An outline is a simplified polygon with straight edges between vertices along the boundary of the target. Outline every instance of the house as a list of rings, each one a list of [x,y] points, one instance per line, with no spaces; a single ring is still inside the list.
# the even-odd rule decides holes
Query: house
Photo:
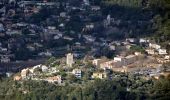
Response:
[[[129,50],[132,46],[129,44],[127,44],[126,46],[126,50],[127,48]]]
[[[161,55],[166,55],[167,53],[166,49],[158,49],[158,54]]]
[[[163,76],[167,78],[170,74],[170,72],[161,72],[163,73],[154,74],[150,74],[150,77],[152,77],[158,80],[160,77],[161,76]]]
[[[27,45],[27,47],[25,48],[27,48],[31,51],[35,51],[35,47],[34,47],[31,45]]]
[[[165,63],[169,63],[170,61],[169,59],[157,58],[157,62],[164,64]]]
[[[93,79],[96,78],[102,79],[107,78],[107,74],[105,73],[100,73],[96,72],[98,73],[93,73],[92,77]]]
[[[86,5],[90,5],[90,4],[89,0],[83,0],[83,3]]]
[[[0,63],[6,63],[10,62],[10,58],[6,56],[2,56],[0,61],[2,62]]]
[[[22,79],[26,79],[29,73],[29,69],[27,67],[25,70],[24,68],[21,72],[21,75]]]
[[[20,76],[14,76],[13,80],[15,81],[19,81],[23,78]]]
[[[110,25],[111,21],[111,15],[109,14],[108,16],[107,14],[106,23],[107,26]]]
[[[52,53],[50,51],[46,51],[48,52],[45,52],[45,56],[52,56]]]
[[[155,50],[151,49],[146,49],[145,52],[146,50],[147,54],[151,55],[155,55],[156,54]]]
[[[7,33],[5,34],[10,35],[21,35],[22,34],[21,30],[9,30],[5,32]]]
[[[114,41],[113,44],[114,42],[116,46],[120,46],[121,44],[121,42],[119,41]]]
[[[27,24],[23,22],[19,22],[21,23],[16,23],[15,26],[20,27],[25,27],[29,24]]]
[[[127,58],[126,57],[118,56],[119,57],[114,57],[114,61],[117,63],[115,63],[116,67],[121,67],[119,66],[127,65]]]
[[[40,56],[45,56],[49,57],[52,56],[52,52],[48,51],[44,52],[41,52],[37,54]]]
[[[137,41],[133,38],[127,38],[126,41],[131,43],[135,43]]]
[[[97,39],[96,38],[89,35],[83,35],[83,38],[88,42],[93,42]]]
[[[4,16],[6,12],[6,6],[5,6],[0,9],[0,14],[1,12]],[[1,3],[0,2],[0,4],[1,4]]]
[[[66,12],[61,12],[60,15],[60,17],[66,17]]]
[[[75,47],[81,47],[81,43],[79,42],[77,42],[73,45],[75,45]]]
[[[39,64],[41,65],[37,65],[29,69],[29,72],[34,73],[34,70],[41,67],[43,65]]]
[[[91,8],[93,11],[97,11],[101,9],[100,6],[91,6]]]
[[[108,61],[100,64],[100,68],[105,69],[112,69],[114,67],[119,67],[123,66],[123,62],[119,61],[118,61],[110,60],[112,61]]]
[[[155,44],[149,43],[149,47],[157,50],[161,48],[161,46],[157,44]]]
[[[113,66],[114,61],[112,60],[110,61],[104,62],[100,64],[100,68],[105,69],[111,69]]]
[[[56,75],[58,76],[49,77],[46,79],[44,79],[50,83],[54,83],[57,82],[59,84],[63,83],[62,82],[61,76],[60,75]]]
[[[6,29],[4,29],[4,26],[1,22],[0,25],[0,32],[2,32]]]
[[[68,36],[64,36],[63,39],[70,41],[71,41],[75,38],[72,38]]]
[[[124,58],[127,59],[125,61],[127,66],[128,65],[133,63],[137,60],[137,56],[135,55],[130,55]]]
[[[82,71],[79,69],[73,69],[72,73],[78,78],[81,78],[82,76]]]
[[[65,25],[66,24],[62,23],[58,26],[60,27],[64,27]]]
[[[114,61],[118,61],[123,62],[125,61],[125,58],[121,56],[117,56],[119,57],[114,57]]]
[[[146,43],[150,41],[144,38],[140,38],[139,41],[139,43]]]
[[[170,60],[170,56],[168,55],[167,55],[163,58],[166,60]]]
[[[98,67],[101,66],[99,65],[107,60],[105,59],[94,59],[92,62],[92,64]]]
[[[48,26],[48,29],[51,30],[55,30],[57,28],[54,26]]]
[[[109,45],[109,49],[114,51],[115,49],[116,51],[116,47],[113,45]]]
[[[85,26],[85,30],[90,30],[94,28],[94,24],[90,23],[92,24],[88,24]]]
[[[6,72],[6,76],[9,77],[10,77],[14,74],[11,72]]]
[[[123,66],[124,66],[134,63],[137,59],[138,56],[136,55],[128,55],[130,56],[122,57],[123,56],[118,57],[114,57],[114,60],[108,61],[100,64],[100,68],[104,69],[108,69],[119,68]]]
[[[113,66],[112,71],[117,72],[122,72],[123,73],[128,71],[127,68],[128,67],[114,67]]]
[[[48,71],[48,67],[44,65],[41,66],[42,72],[47,72]]]
[[[4,53],[8,52],[8,49],[6,48],[0,48],[0,52],[4,52]]]
[[[112,63],[112,67],[111,68],[117,67],[121,67],[126,64],[123,63],[125,62],[118,61],[114,61],[114,63]]]
[[[150,74],[150,78],[151,77],[157,80],[161,77],[160,76],[159,74]]]
[[[53,38],[54,40],[58,40],[60,37],[57,35],[56,34]]]
[[[137,52],[133,53],[137,56],[139,56],[143,54],[140,52]]]

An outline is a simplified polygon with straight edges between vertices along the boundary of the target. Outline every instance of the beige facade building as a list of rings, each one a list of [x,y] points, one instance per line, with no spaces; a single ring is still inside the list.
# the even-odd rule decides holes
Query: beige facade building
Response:
[[[53,83],[56,82],[60,84],[62,83],[62,80],[60,75],[57,76],[49,77],[45,80],[48,81],[49,83]]]
[[[13,80],[16,81],[18,81],[22,79],[22,77],[20,76],[14,76]]]
[[[107,61],[105,60],[107,59],[94,59],[92,62],[92,64],[98,67],[100,67],[100,64]]]
[[[66,62],[67,66],[72,67],[73,63],[74,65],[74,61],[73,54],[72,53],[68,53],[66,56]]]
[[[93,73],[92,78],[96,78],[103,79],[107,77],[107,74],[105,73]]]
[[[27,77],[29,73],[29,69],[27,67],[25,70],[24,68],[21,72],[21,75],[22,79],[28,78]]]

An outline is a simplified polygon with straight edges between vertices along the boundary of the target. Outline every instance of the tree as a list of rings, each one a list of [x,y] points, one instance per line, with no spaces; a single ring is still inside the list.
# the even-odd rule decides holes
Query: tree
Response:
[[[75,75],[69,74],[67,77],[67,79],[71,82],[75,83],[77,81],[77,77],[76,79]]]
[[[130,47],[130,49],[134,54],[134,52],[138,52],[145,53],[145,51],[143,47],[139,46],[134,46]]]
[[[56,58],[54,57],[52,57],[48,59],[45,64],[48,66],[52,65],[52,62],[53,64],[55,60],[56,62]]]

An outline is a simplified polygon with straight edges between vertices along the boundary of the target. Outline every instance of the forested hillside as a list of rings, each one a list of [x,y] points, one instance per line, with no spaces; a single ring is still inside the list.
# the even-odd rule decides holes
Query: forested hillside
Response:
[[[84,82],[86,83],[81,83],[77,80],[78,81],[74,80],[74,83],[70,84],[66,84],[65,86],[58,86],[57,84],[53,84],[43,81],[33,81],[29,80],[20,82],[14,81],[11,79],[0,79],[0,100],[169,100],[170,96],[170,91],[169,93],[170,85],[170,81],[169,77],[168,79],[163,77],[159,80],[145,80],[139,76],[137,75],[130,75],[129,78],[124,74],[120,74],[120,76],[111,80],[109,79],[102,80],[98,79],[92,81]],[[127,86],[133,87],[132,88],[132,90],[128,90]]]
[[[24,57],[28,56],[32,53],[32,54],[37,53],[43,49],[48,49],[47,52],[55,47],[55,51],[60,50],[60,47],[64,46],[67,44],[72,44],[78,41],[83,44],[84,40],[78,38],[77,34],[83,34],[92,36],[96,38],[103,38],[106,40],[119,40],[127,38],[140,38],[147,37],[156,42],[164,47],[168,50],[170,50],[170,0],[89,0],[92,8],[93,7],[97,9],[99,5],[100,10],[92,11],[94,10],[90,10],[89,11],[90,7],[85,10],[75,9],[80,6],[79,3],[74,3],[77,1],[81,2],[84,0],[48,0],[50,1],[59,2],[64,5],[58,8],[56,6],[49,8],[45,7],[38,12],[29,16],[28,18],[22,18],[25,22],[45,26],[56,26],[61,25],[60,29],[68,40],[63,39],[53,40],[49,42],[47,41],[44,42],[44,47],[36,50],[30,54],[24,46],[21,45],[19,49],[15,52],[18,58],[25,59]],[[72,69],[66,68],[65,64],[60,66],[63,67],[55,73],[49,75],[51,78],[51,75],[61,75],[64,82],[62,84],[56,83],[49,83],[42,80],[38,80],[34,81],[29,78],[25,80],[14,81],[12,78],[8,78],[0,77],[0,100],[169,100],[170,96],[170,76],[165,77],[161,75],[159,79],[151,78],[148,73],[149,78],[141,75],[143,74],[119,73],[113,72],[108,70],[108,74],[112,73],[108,78],[104,79],[95,79],[91,78],[91,74],[96,71],[94,67],[90,62],[85,62],[88,64],[80,64],[79,60],[74,64],[77,65],[75,68],[80,67],[84,68],[82,74],[83,78],[77,78],[73,75],[69,75]],[[75,1],[69,5],[73,5],[74,10],[70,13],[68,9],[69,20],[65,21],[64,22],[66,14],[62,12],[66,12],[64,6],[65,6],[63,2],[70,2]],[[83,32],[83,27],[90,23],[94,23],[95,28],[89,32]],[[65,61],[56,61],[50,62],[54,59],[52,58],[47,61],[47,65],[57,65],[52,67],[61,67],[57,64]],[[133,46],[129,49],[132,51],[144,51],[143,47],[137,46]],[[112,21],[110,25],[106,26],[103,25],[109,15],[111,16]],[[41,69],[37,68],[34,73],[39,73],[46,78],[48,73],[43,74]],[[21,37],[27,36],[31,33],[26,29],[23,30],[24,35]],[[33,39],[37,42],[38,38],[41,44],[41,40],[39,34]],[[54,17],[54,16],[60,14],[64,16],[63,18]],[[108,49],[98,49],[101,51],[108,51]],[[164,70],[169,64],[165,66],[163,62]],[[124,67],[125,60],[121,66]],[[147,61],[142,58],[142,62]],[[37,75],[38,78],[41,79],[41,76]],[[58,24],[61,23],[65,23],[65,28],[63,24]],[[69,42],[70,37],[73,41]],[[48,38],[48,33],[46,33],[46,37]],[[95,45],[103,43],[104,42],[100,42]],[[99,69],[98,71],[100,72],[104,71]],[[83,54],[86,49],[82,50]],[[34,34],[39,33],[35,31]],[[154,55],[153,57],[155,60],[156,58]],[[5,41],[4,37],[2,41]],[[38,48],[38,45],[34,47]],[[91,60],[87,57],[86,59]],[[149,54],[148,58],[151,56]],[[84,9],[84,5],[82,8]],[[60,33],[59,31],[56,32]],[[140,65],[144,66],[143,64]]]
[[[108,5],[113,5],[111,6],[116,5],[123,6],[128,8],[129,7],[133,8],[134,7],[143,8],[141,9],[151,10],[153,13],[153,22],[155,22],[153,26],[153,28],[156,30],[153,32],[160,34],[158,35],[163,35],[165,39],[169,39],[168,36],[170,36],[170,19],[169,21],[170,17],[170,0],[102,0],[102,2]],[[146,18],[148,17],[146,16],[145,16]]]
[[[101,1],[110,5],[116,5],[130,7],[142,7],[142,5],[143,5],[145,0],[103,0]]]
[[[170,0],[100,0],[95,4],[100,4],[106,6],[107,9],[103,12],[111,13],[113,17],[114,16],[116,16],[118,18],[132,21],[132,25],[125,26],[127,27],[131,27],[128,29],[132,29],[126,34],[131,37],[135,36],[133,37],[143,34],[141,35],[149,36],[157,42],[163,45],[164,47],[169,48],[170,34]],[[136,22],[141,20],[142,25],[136,24]],[[146,21],[146,24],[143,23]],[[134,28],[132,28],[133,26],[134,24]],[[139,30],[139,31],[136,30],[140,29]],[[100,3],[98,2],[101,1]],[[142,27],[144,28],[141,28]]]

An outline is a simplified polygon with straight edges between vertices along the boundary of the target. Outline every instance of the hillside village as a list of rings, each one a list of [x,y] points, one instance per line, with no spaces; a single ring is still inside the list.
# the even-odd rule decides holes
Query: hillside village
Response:
[[[64,2],[58,2],[36,1],[24,1],[10,0],[9,3],[1,3],[2,8],[0,10],[2,14],[0,27],[1,31],[1,36],[2,40],[0,43],[1,63],[6,63],[15,61],[19,61],[33,59],[45,58],[53,55],[56,56],[61,56],[71,50],[75,52],[79,57],[84,56],[84,52],[88,50],[85,49],[90,42],[90,44],[96,40],[94,36],[86,34],[76,34],[79,32],[89,32],[93,30],[99,29],[99,27],[104,26],[103,21],[104,20],[106,24],[110,23],[110,16],[107,23],[106,18],[102,19],[100,8],[99,6],[90,6],[86,1],[82,2],[80,7],[76,7],[75,5],[72,5],[72,2],[68,3]],[[38,22],[45,19],[40,19],[41,14],[51,9],[52,10],[56,9],[57,13],[49,12],[51,16],[43,15],[48,18],[41,23]],[[78,20],[83,21],[85,25],[80,25],[81,28],[76,29],[75,24],[80,24]],[[99,20],[95,23],[91,17],[99,17]],[[85,6],[89,6],[88,15],[87,12]],[[101,26],[96,26],[97,23],[101,23]],[[77,13],[76,15],[72,15],[72,13]],[[65,8],[61,10],[62,6]],[[88,47],[90,48],[92,46],[92,45]],[[70,24],[74,24],[74,26]],[[75,23],[74,22],[75,19]]]
[[[129,20],[123,20],[116,18],[112,17],[111,14],[104,14],[103,11],[104,8],[102,8],[98,5],[92,5],[88,0],[78,1],[78,5],[74,5],[75,0],[66,2],[47,0],[41,0],[37,1],[33,0],[10,0],[8,1],[2,1],[0,4],[0,10],[1,14],[0,21],[0,37],[3,41],[0,41],[0,63],[7,63],[21,61],[34,60],[43,58],[47,58],[51,56],[60,57],[71,51],[75,54],[80,58],[84,57],[87,53],[94,56],[109,56],[109,57],[113,55],[112,51],[115,49],[113,45],[116,39],[123,39],[125,35],[120,35],[127,33],[131,34],[132,32],[128,33],[129,29],[122,29],[127,26],[121,26],[125,24],[133,25],[133,22]],[[137,20],[137,25],[141,26],[144,24],[151,24],[151,21],[141,20]],[[116,33],[112,37],[111,33]],[[140,34],[141,32],[134,33]]]
[[[41,0],[37,1],[29,0],[31,1],[21,0],[10,0],[8,1],[2,1],[0,5],[1,6],[0,13],[1,11],[0,31],[0,39],[3,41],[0,41],[0,61],[2,65],[4,65],[12,62],[17,63],[23,62],[34,61],[41,59],[48,59],[53,56],[57,58],[64,57],[67,53],[71,52],[76,59],[81,59],[85,58],[90,55],[93,59],[98,58],[105,56],[110,59],[109,62],[105,61],[107,63],[98,64],[98,62],[103,62],[103,60],[97,60],[97,66],[103,69],[106,67],[112,69],[113,66],[120,67],[128,65],[133,65],[134,61],[139,57],[134,55],[136,53],[133,51],[142,52],[146,58],[152,60],[153,58],[157,62],[162,64],[163,63],[169,62],[169,51],[165,46],[161,47],[159,43],[149,38],[130,38],[129,34],[133,34],[127,29],[122,29],[122,25],[130,25],[136,24],[142,26],[153,23],[151,21],[147,21],[144,19],[137,19],[138,23],[134,23],[130,20],[120,19],[115,17],[111,14],[104,14],[104,9],[98,5],[94,5],[87,0],[80,1],[79,4],[81,5],[74,5],[74,1],[64,2],[58,1],[43,1]],[[1,69],[0,68],[1,72],[9,74],[14,69],[15,72],[19,71],[29,66],[22,65],[25,67],[20,67],[14,68],[11,66],[6,67],[2,66],[5,70]],[[144,29],[141,29],[142,33],[138,31],[133,30],[135,34],[144,33]],[[130,61],[124,62],[126,59],[133,59]],[[115,33],[125,34],[120,36]],[[151,12],[147,12],[149,18]],[[121,70],[123,69],[115,68],[115,70]],[[112,37],[111,33],[115,34]],[[45,15],[44,13],[50,13]],[[145,52],[147,55],[146,57]],[[133,56],[130,55],[133,54]]]
[[[19,75],[14,75],[14,80],[25,80],[29,79],[46,81],[51,82],[56,82],[60,84],[64,83],[71,78],[72,79],[87,79],[92,80],[96,78],[102,79],[107,78],[113,78],[112,72],[118,72],[134,74],[140,74],[145,77],[149,78],[153,77],[157,77],[165,72],[169,72],[169,68],[166,68],[166,64],[170,63],[170,51],[165,46],[161,46],[160,43],[149,37],[145,38],[138,37],[136,36],[143,33],[145,27],[141,27],[142,32],[134,30],[136,37],[133,39],[132,30],[126,29],[124,25],[130,26],[134,24],[141,26],[152,24],[152,21],[148,21],[144,19],[137,20],[135,24],[133,21],[125,19],[120,19],[110,14],[104,14],[104,8],[89,2],[88,0],[79,1],[77,6],[72,0],[68,2],[41,0],[37,1],[29,0],[31,1],[21,0],[9,0],[9,2],[3,0],[0,5],[1,9],[0,10],[1,14],[0,21],[0,39],[3,39],[0,42],[0,62],[3,64],[13,62],[28,61],[46,58],[48,63],[43,63],[33,66],[28,66],[19,69]],[[11,76],[13,73],[7,69],[5,70],[7,76]],[[152,15],[152,13],[147,11],[148,17]],[[52,57],[52,61],[48,62],[48,58],[50,61]],[[115,33],[112,37],[111,33]]]
[[[59,85],[65,85],[63,84],[70,82],[68,83],[74,84],[73,80],[75,81],[76,79],[83,82],[84,80],[92,81],[95,79],[114,79],[116,75],[113,73],[123,73],[131,75],[140,75],[140,77],[142,77],[146,80],[154,78],[157,79],[162,75],[166,77],[170,74],[168,66],[165,65],[169,63],[170,63],[170,57],[167,52],[166,49],[162,49],[160,45],[151,43],[146,39],[141,39],[137,42],[136,40],[131,38],[132,39],[127,39],[121,43],[116,42],[115,47],[114,46],[115,51],[118,49],[123,48],[123,51],[119,51],[119,53],[114,57],[110,59],[109,59],[105,57],[97,58],[92,57],[94,56],[87,56],[82,59],[78,58],[72,53],[68,53],[65,57],[60,59],[52,58],[49,59],[48,64],[44,65],[42,64],[24,69],[19,73],[16,75],[14,75],[14,80],[19,81],[23,80],[27,80],[46,81],[51,83],[55,83]],[[133,49],[133,46],[140,46],[142,45],[143,50]],[[132,51],[134,52],[129,52]]]
[[[170,0],[0,0],[0,100],[169,100],[170,96]]]

